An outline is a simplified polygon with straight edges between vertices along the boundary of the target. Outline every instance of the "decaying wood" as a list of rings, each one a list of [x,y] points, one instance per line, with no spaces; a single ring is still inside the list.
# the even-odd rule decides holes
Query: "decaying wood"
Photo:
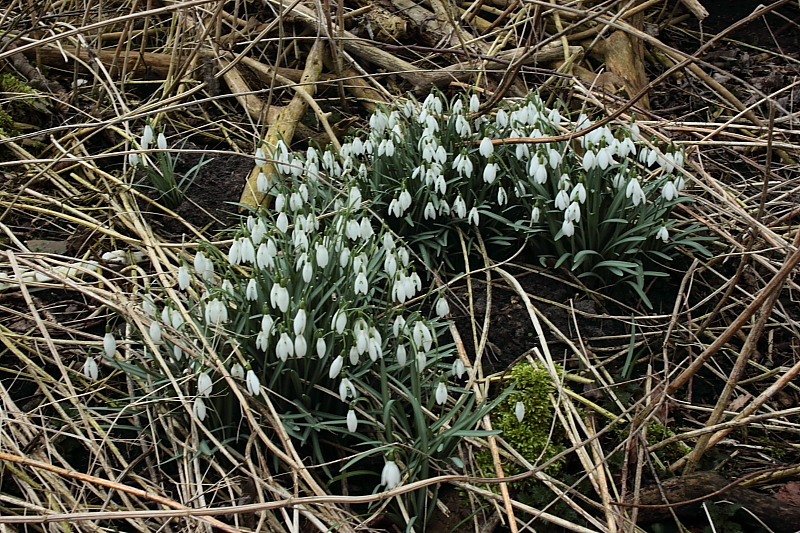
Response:
[[[644,65],[641,61],[637,61],[633,44],[629,35],[618,29],[605,39],[598,42],[592,49],[592,55],[603,60],[608,71],[624,81],[624,88],[628,97],[632,97],[648,84],[644,69]],[[646,94],[637,104],[644,109],[649,109],[649,100]]]
[[[723,491],[731,482],[715,472],[699,472],[689,475],[672,478],[661,483],[667,502],[663,499],[657,485],[641,490],[639,504],[643,506],[655,506],[667,503],[672,504],[704,499],[708,495],[718,493],[708,499],[707,506],[713,501],[725,501],[741,505],[743,510],[736,513],[734,521],[754,526],[760,526],[746,510],[752,513],[776,532],[795,532],[800,522],[800,507],[787,504],[771,496],[738,486],[734,486]],[[669,507],[640,507],[639,512],[639,523],[648,523],[669,520],[671,516]],[[692,504],[670,507],[680,518],[695,518],[703,513],[700,500]]]

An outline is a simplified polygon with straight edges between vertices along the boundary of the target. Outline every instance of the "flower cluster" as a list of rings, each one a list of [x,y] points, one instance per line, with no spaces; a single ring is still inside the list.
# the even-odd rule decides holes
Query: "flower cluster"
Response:
[[[645,143],[636,124],[595,127],[584,113],[571,121],[561,107],[547,108],[535,93],[513,107],[499,109],[492,118],[471,113],[479,104],[477,96],[457,96],[451,103],[432,93],[420,104],[411,99],[390,109],[377,111],[370,119],[370,130],[341,148],[342,168],[360,169],[354,174],[395,232],[405,236],[431,266],[448,259],[448,234],[452,225],[463,224],[480,231],[489,243],[506,246],[522,235],[533,241],[533,250],[544,263],[549,257],[582,275],[609,281],[605,275],[633,277],[638,288],[643,287],[643,260],[651,251],[660,252],[659,258],[669,258],[663,252],[686,242],[703,251],[687,232],[671,235],[670,211],[676,203],[690,200],[680,195],[685,183],[681,174],[683,154],[673,147],[663,152]],[[518,142],[514,139],[538,139],[556,136],[569,131],[576,133],[572,142]]]

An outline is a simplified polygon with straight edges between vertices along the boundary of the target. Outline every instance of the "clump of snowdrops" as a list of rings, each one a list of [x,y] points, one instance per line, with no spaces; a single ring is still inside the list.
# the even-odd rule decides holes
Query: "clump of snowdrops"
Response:
[[[536,92],[515,105],[498,109],[493,116],[478,116],[479,96],[457,95],[450,103],[440,94],[432,93],[421,104],[411,99],[400,105],[376,112],[370,119],[370,129],[342,147],[341,155],[347,166],[363,169],[358,175],[363,188],[393,230],[405,236],[429,266],[449,261],[448,253],[459,243],[453,228],[478,230],[489,244],[508,246],[527,238],[543,265],[564,266],[591,285],[600,286],[625,280],[650,305],[643,291],[645,277],[667,275],[662,271],[646,269],[645,264],[672,259],[677,245],[688,245],[706,254],[695,234],[697,227],[679,230],[670,216],[674,205],[691,200],[681,195],[685,182],[682,172],[684,153],[673,145],[662,151],[644,141],[636,124],[605,126],[583,133],[593,125],[584,113],[571,120],[562,106],[547,108]],[[570,132],[576,135],[570,142],[513,143],[515,139],[557,136]]]
[[[423,285],[405,242],[391,233],[368,210],[350,169],[330,150],[321,153],[310,147],[306,154],[289,153],[282,141],[271,155],[275,174],[258,176],[257,188],[275,200],[271,208],[254,211],[233,232],[231,245],[225,250],[204,242],[190,264],[183,264],[175,274],[175,289],[182,295],[181,302],[145,295],[142,301],[143,314],[150,322],[146,344],[157,349],[173,374],[191,376],[183,385],[183,393],[191,399],[196,420],[230,438],[240,430],[241,408],[218,369],[207,359],[205,345],[221,357],[221,365],[257,402],[267,398],[276,406],[286,431],[301,445],[308,445],[332,481],[373,468],[375,486],[381,491],[431,476],[433,463],[437,469],[463,467],[455,451],[462,437],[483,435],[475,426],[494,404],[476,404],[473,394],[464,389],[468,371],[445,336],[449,305],[444,295]],[[406,496],[408,516],[423,522],[435,506],[427,504],[425,489]],[[263,150],[259,149],[255,162],[262,168],[268,168]],[[351,450],[331,450],[332,436]],[[343,466],[335,461],[354,450],[356,455]],[[430,302],[430,317],[421,311],[425,301]],[[155,390],[167,391],[159,381]]]

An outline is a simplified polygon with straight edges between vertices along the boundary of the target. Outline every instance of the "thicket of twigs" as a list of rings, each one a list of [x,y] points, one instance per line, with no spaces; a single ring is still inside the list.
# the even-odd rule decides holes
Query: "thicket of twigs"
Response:
[[[0,526],[4,531],[197,530],[351,531],[391,526],[378,517],[410,490],[446,483],[460,489],[457,498],[439,503],[441,515],[467,517],[459,528],[479,532],[549,526],[572,531],[638,531],[637,522],[667,521],[673,507],[644,507],[734,491],[718,478],[684,477],[684,484],[643,492],[645,483],[709,468],[709,454],[738,477],[741,503],[757,506],[758,498],[741,487],[768,484],[773,489],[797,474],[799,338],[793,273],[800,259],[793,99],[794,83],[764,92],[703,59],[734,30],[708,35],[692,54],[665,45],[658,33],[706,15],[698,2],[665,0],[586,2],[524,0],[332,2],[213,1],[80,3],[4,1],[0,21],[2,71],[24,82],[0,95],[5,121],[0,123],[2,245],[0,312]],[[246,447],[227,446],[193,419],[190,397],[179,408],[132,396],[134,376],[102,364],[100,381],[85,378],[82,368],[88,352],[101,352],[105,323],[120,313],[145,335],[147,327],[134,296],[152,285],[173,287],[180,260],[191,261],[199,238],[227,245],[231,235],[217,231],[231,222],[198,228],[131,183],[140,179],[127,165],[146,122],[157,123],[186,157],[254,154],[258,143],[337,144],[354,128],[365,127],[369,112],[411,92],[423,99],[434,86],[449,94],[472,89],[481,95],[481,112],[491,112],[502,99],[523,97],[536,87],[542,95],[626,124],[633,113],[648,136],[687,147],[688,194],[697,200],[679,211],[687,222],[702,222],[714,238],[712,259],[687,253],[685,273],[675,272],[661,308],[651,313],[634,301],[615,302],[592,296],[621,316],[604,315],[626,332],[612,338],[558,330],[539,310],[553,304],[575,317],[599,318],[566,302],[543,301],[507,273],[520,265],[487,265],[457,284],[485,288],[487,315],[470,316],[472,336],[459,340],[485,361],[490,328],[499,326],[490,303],[498,285],[516,294],[539,348],[521,356],[549,361],[548,337],[566,354],[564,363],[586,378],[587,386],[555,382],[552,405],[572,476],[569,484],[523,459],[500,437],[464,440],[463,458],[489,449],[495,477],[484,482],[473,468],[437,472],[432,478],[375,494],[332,494],[318,469],[288,436],[272,406],[242,394]],[[505,476],[510,464],[548,490],[547,501],[566,503],[575,519],[523,501]],[[705,100],[707,110],[669,120],[649,103],[668,86]],[[763,501],[760,519],[778,531],[794,510]],[[780,0],[739,21],[740,27],[769,13],[795,18],[789,2]],[[245,206],[262,204],[254,172],[235,194]],[[114,249],[143,255],[125,266],[100,259]],[[164,216],[181,222],[183,238],[152,224]],[[656,453],[679,441],[687,453],[666,459]],[[639,364],[627,381],[618,370],[625,359]],[[475,381],[482,397],[492,395],[491,380]],[[788,56],[774,55],[775,65],[798,62]],[[692,481],[699,483],[699,493],[679,492]],[[179,389],[186,376],[175,375],[167,385]],[[208,353],[209,367],[220,361]]]

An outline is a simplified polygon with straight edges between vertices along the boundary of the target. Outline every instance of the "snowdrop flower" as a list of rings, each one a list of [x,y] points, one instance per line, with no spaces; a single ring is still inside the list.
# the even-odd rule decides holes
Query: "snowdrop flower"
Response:
[[[316,260],[317,264],[320,268],[324,268],[328,265],[329,261],[329,253],[327,247],[318,243],[316,245]]]
[[[456,358],[452,365],[451,373],[455,377],[461,379],[463,375],[466,371],[466,367],[460,358]]]
[[[255,372],[251,369],[247,371],[246,378],[246,384],[248,392],[253,396],[257,396],[261,391],[261,385],[259,380]]]
[[[161,150],[165,150],[168,148],[167,143],[165,136],[163,132],[160,132],[157,137],[157,147]]]
[[[401,478],[401,474],[397,464],[393,461],[387,461],[382,471],[381,478],[381,485],[385,485],[387,490],[391,490],[400,484]]]
[[[562,189],[557,195],[554,204],[557,210],[565,211],[568,206],[570,201],[569,196],[566,191]]]
[[[473,170],[473,165],[471,161],[467,155],[463,152],[456,156],[452,165],[452,168],[457,171],[459,175],[462,175],[467,178],[471,177]]]
[[[256,183],[258,191],[262,193],[267,193],[270,187],[270,183],[267,177],[263,172],[259,172]]]
[[[339,394],[341,401],[345,402],[347,398],[351,396],[355,399],[356,397],[356,392],[355,388],[352,384],[349,379],[345,377],[341,381],[339,387]]]
[[[421,353],[422,352],[427,352],[431,349],[433,340],[430,330],[424,322],[419,320],[415,322],[412,335],[415,345]],[[424,350],[419,350],[420,346]]]
[[[149,330],[149,335],[153,343],[156,344],[160,343],[162,338],[162,332],[160,324],[157,320],[152,320]]]
[[[483,157],[488,158],[494,151],[494,147],[489,137],[484,137],[480,144],[479,148],[479,152]]]
[[[362,271],[357,276],[354,284],[354,288],[355,294],[361,293],[365,295],[367,294],[369,286],[367,278],[364,272]]]
[[[410,207],[412,202],[412,198],[410,193],[405,187],[401,192],[399,196],[399,202],[403,212]]]
[[[494,182],[496,178],[497,172],[497,164],[493,163],[488,163],[484,169],[483,178],[484,182],[490,184]]]
[[[256,166],[260,167],[266,164],[266,157],[265,153],[261,147],[259,147],[255,152],[255,162]]]
[[[595,153],[591,149],[587,149],[583,157],[582,162],[582,167],[586,172],[590,171],[598,165]]]
[[[349,248],[345,247],[340,251],[339,263],[342,268],[346,268],[349,262],[350,256],[350,252]]]
[[[440,381],[436,388],[435,395],[435,400],[437,404],[442,405],[446,402],[448,396],[448,392],[447,387],[445,383]]]
[[[394,216],[397,218],[401,218],[403,213],[398,199],[392,199],[389,206],[389,214]]]
[[[276,220],[276,226],[279,231],[283,234],[285,234],[288,228],[289,223],[286,213],[280,212]]]
[[[207,372],[203,372],[199,374],[197,381],[197,386],[198,394],[202,396],[209,397],[213,389],[213,383],[211,378]]]
[[[508,197],[506,192],[504,188],[503,187],[499,187],[497,195],[497,201],[499,206],[501,206],[507,203],[508,203]]]
[[[573,236],[575,231],[574,227],[574,223],[566,217],[562,225],[562,232],[565,237],[569,237]]]
[[[140,145],[143,150],[148,150],[150,145],[152,142],[154,133],[153,129],[150,124],[146,124],[143,131],[143,134],[140,141]]]
[[[679,196],[678,191],[673,181],[669,180],[664,185],[662,189],[662,196],[666,201],[670,201]]]
[[[332,363],[329,372],[329,378],[334,379],[340,373],[344,363],[343,357],[340,354]]]
[[[235,297],[236,290],[235,290],[233,285],[231,281],[228,279],[224,279],[221,284],[221,288],[228,296],[232,298]]]
[[[347,323],[347,317],[345,312],[340,308],[335,314],[332,320],[331,329],[335,329],[337,333],[341,335],[346,327]]]
[[[289,302],[289,296],[288,289],[276,282],[271,289],[270,298],[271,304],[273,308],[278,308],[284,313],[288,310]]]
[[[117,344],[114,335],[110,331],[105,333],[103,341],[104,352],[108,358],[113,358],[116,352],[116,348]]]
[[[308,349],[307,342],[304,335],[296,335],[294,342],[294,355],[298,358],[304,358],[307,353]]]
[[[245,375],[244,369],[240,363],[238,361],[231,366],[230,372],[231,376],[240,379],[244,379]]]
[[[301,307],[297,312],[293,324],[293,328],[295,335],[299,335],[303,334],[306,328],[307,320],[307,315],[305,309]]]
[[[470,112],[475,113],[479,112],[480,104],[479,99],[477,95],[478,94],[473,94],[470,98],[469,105]]]
[[[255,279],[250,279],[246,288],[246,298],[249,300],[254,301],[258,299],[258,293],[256,281]]]
[[[570,201],[574,202],[577,199],[581,204],[585,203],[587,194],[585,187],[582,182],[579,182],[573,189],[570,195]]]
[[[497,111],[495,123],[498,128],[503,129],[508,126],[508,115],[505,110],[501,109]]]
[[[287,333],[283,332],[280,337],[276,345],[276,354],[280,360],[284,362],[290,357],[294,354],[294,344]]]
[[[432,202],[428,201],[426,205],[423,215],[424,219],[427,220],[429,219],[434,220],[436,219],[436,211]]]
[[[645,196],[637,178],[632,178],[628,184],[626,190],[626,197],[632,199],[634,206],[636,206],[645,201]]]
[[[82,371],[85,377],[92,380],[97,380],[99,375],[99,368],[93,356],[88,356],[82,368]]]
[[[202,422],[206,416],[206,407],[202,398],[198,396],[195,400],[193,406],[193,412],[196,417]]]
[[[466,209],[466,205],[460,193],[453,205],[453,209],[454,209],[459,218],[466,218],[467,211]]]
[[[402,367],[406,366],[407,362],[407,351],[404,345],[401,344],[397,346],[396,356],[398,364]]]
[[[316,351],[319,358],[322,359],[325,355],[327,352],[327,346],[325,340],[321,337],[317,339],[316,344]]]
[[[237,265],[241,263],[241,244],[239,239],[234,239],[228,253],[228,260],[231,265]]]
[[[259,268],[264,269],[272,269],[274,266],[274,259],[277,254],[277,249],[274,240],[270,239],[265,243],[261,243],[256,254],[256,263]]]
[[[479,225],[479,214],[477,208],[478,207],[472,207],[469,213],[468,220],[469,223],[474,225],[477,226]]]
[[[128,164],[133,167],[134,167],[138,166],[141,162],[141,160],[140,156],[136,153],[129,153],[128,156]]]
[[[525,413],[525,409],[524,405],[522,401],[518,401],[515,406],[515,415],[517,419],[520,423],[523,421]]]
[[[581,215],[580,206],[577,202],[572,202],[566,210],[564,215],[566,219],[568,219],[575,223],[580,222]]]
[[[652,167],[654,163],[658,160],[659,156],[658,152],[654,149],[651,149],[647,157],[647,165],[648,167]]]
[[[360,236],[362,240],[367,240],[374,235],[374,231],[368,217],[362,217],[360,225]]]
[[[221,300],[215,298],[206,304],[206,321],[211,324],[218,325],[228,321],[227,307],[225,305]]]
[[[532,211],[532,215],[531,218],[533,222],[534,223],[538,223],[540,219],[541,215],[541,211],[539,207],[537,202]]]
[[[181,266],[178,270],[177,280],[180,290],[186,290],[190,285],[190,275],[188,270],[186,266]]]
[[[658,232],[657,231],[656,237],[660,239],[665,243],[667,243],[669,239],[669,233],[666,227],[665,226],[661,226],[661,227]]]
[[[436,303],[436,312],[439,317],[443,319],[450,313],[450,310],[448,302],[446,298],[440,295]]]
[[[358,424],[358,420],[355,412],[353,409],[349,409],[346,419],[347,423],[348,430],[352,433],[356,431]]]

